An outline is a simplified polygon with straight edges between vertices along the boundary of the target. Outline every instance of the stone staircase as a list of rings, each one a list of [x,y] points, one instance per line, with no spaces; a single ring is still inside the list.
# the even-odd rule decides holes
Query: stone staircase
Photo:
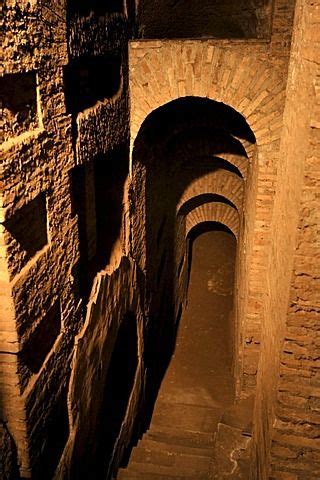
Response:
[[[133,450],[127,468],[119,470],[117,480],[231,480],[249,480],[249,464],[250,426],[247,421],[248,411],[241,403],[225,412],[220,408],[168,403],[158,400],[150,428]],[[241,417],[241,410],[246,411],[245,415]]]

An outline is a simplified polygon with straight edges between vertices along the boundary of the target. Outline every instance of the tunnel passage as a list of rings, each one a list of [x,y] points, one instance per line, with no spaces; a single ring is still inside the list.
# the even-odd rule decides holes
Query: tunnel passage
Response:
[[[188,237],[190,250],[189,261],[190,277],[188,291],[188,301],[179,323],[175,350],[164,380],[161,386],[151,424],[171,425],[177,428],[185,420],[181,419],[180,408],[189,412],[189,422],[196,422],[202,407],[211,409],[214,418],[234,401],[234,390],[232,370],[232,357],[233,353],[232,334],[234,330],[233,305],[235,267],[237,243],[235,237],[228,228],[218,222],[204,222],[192,229]],[[216,425],[211,424],[211,432],[215,429]]]
[[[218,222],[226,224],[236,237],[242,241],[241,227],[243,223],[247,172],[249,161],[244,145],[256,143],[254,135],[244,118],[230,106],[204,98],[196,97],[182,97],[159,108],[150,114],[143,123],[134,144],[132,159],[132,233],[133,255],[146,276],[146,300],[149,323],[146,344],[146,362],[148,369],[146,411],[146,429],[150,419],[159,388],[174,351],[178,324],[185,305],[188,282],[188,235],[193,228],[204,222]],[[238,333],[237,318],[230,337],[233,344],[232,351],[237,351]]]
[[[144,473],[148,472],[147,478],[177,478],[181,479],[228,478],[250,478],[246,476],[225,476],[224,467],[227,462],[220,464],[215,461],[221,458],[221,453],[216,447],[216,437],[221,441],[221,424],[230,418],[230,412],[234,411],[233,346],[234,319],[233,304],[237,250],[236,238],[229,228],[219,222],[208,221],[200,223],[189,231],[186,242],[189,252],[188,268],[190,275],[187,306],[183,309],[179,309],[178,330],[174,352],[159,391],[152,417],[148,430],[133,451],[126,469],[121,472],[117,479],[134,478],[144,478]],[[238,430],[234,430],[229,425],[228,437],[222,437],[222,450],[228,452]],[[232,467],[237,466],[234,461]]]

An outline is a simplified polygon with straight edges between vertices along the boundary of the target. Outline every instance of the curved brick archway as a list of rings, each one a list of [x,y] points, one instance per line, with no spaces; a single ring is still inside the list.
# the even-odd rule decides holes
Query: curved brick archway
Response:
[[[132,196],[135,213],[132,220],[133,253],[141,268],[146,271],[152,284],[151,291],[161,291],[161,283],[167,276],[169,265],[173,264],[172,282],[179,277],[179,283],[171,288],[175,292],[175,318],[178,313],[178,309],[186,294],[186,271],[179,275],[178,272],[185,256],[185,222],[175,216],[183,203],[200,194],[217,194],[226,198],[236,206],[240,216],[235,209],[237,220],[232,219],[233,230],[238,237],[237,272],[237,285],[236,308],[235,361],[234,373],[239,396],[243,382],[243,339],[246,335],[247,323],[244,318],[248,309],[246,302],[250,273],[250,243],[254,235],[254,195],[256,191],[256,180],[257,166],[255,137],[250,127],[241,114],[228,105],[205,98],[188,96],[173,101],[161,106],[146,117],[133,146],[131,162]],[[170,245],[173,240],[175,246],[171,254],[163,245]],[[170,241],[165,235],[170,230],[175,232]],[[153,248],[156,259],[150,263],[150,253]],[[157,214],[151,218],[152,203],[157,210]],[[208,206],[200,207],[198,212],[206,210]],[[153,310],[157,311],[161,306],[157,305]],[[166,214],[173,209],[172,214]]]
[[[187,96],[196,96],[210,99],[229,105],[245,117],[256,137],[258,146],[277,140],[280,134],[285,84],[281,70],[274,65],[268,57],[268,49],[263,43],[255,42],[243,44],[242,42],[227,42],[223,44],[212,41],[198,42],[181,42],[177,41],[165,42],[130,42],[130,84],[132,96],[131,101],[131,138],[133,142],[146,117],[153,111],[172,100]]]
[[[246,215],[243,234],[243,243],[246,256],[242,263],[243,281],[239,293],[246,300],[239,313],[243,323],[243,336],[239,350],[241,361],[241,379],[238,389],[239,394],[248,395],[255,387],[260,345],[260,332],[262,301],[265,291],[264,284],[266,264],[271,240],[269,231],[271,222],[279,152],[286,83],[286,62],[277,62],[268,44],[257,41],[248,42],[236,41],[218,42],[214,40],[191,41],[161,41],[131,42],[129,46],[130,68],[131,112],[131,151],[138,133],[147,116],[163,105],[183,97],[192,96],[204,99],[209,99],[229,105],[243,116],[256,138],[256,144],[251,144],[246,140],[241,140],[249,159],[249,167],[245,176],[247,180],[245,205]],[[223,158],[228,159],[224,153]]]
[[[237,239],[239,235],[239,229],[240,225],[238,212],[230,206],[223,203],[217,202],[212,202],[210,203],[206,203],[192,210],[186,217],[186,237],[193,228],[202,223],[209,222],[215,222],[220,223],[228,227]]]
[[[177,206],[177,214],[186,202],[195,196],[207,194],[216,194],[225,197],[235,205],[238,211],[242,210],[243,203],[244,187],[243,180],[233,173],[222,169],[217,170],[206,174],[189,184],[180,199]]]

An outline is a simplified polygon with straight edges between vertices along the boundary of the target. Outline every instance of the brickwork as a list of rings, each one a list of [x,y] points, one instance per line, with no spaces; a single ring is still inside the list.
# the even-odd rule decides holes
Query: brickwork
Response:
[[[294,35],[290,64],[284,120],[286,126],[281,143],[281,163],[278,174],[272,229],[273,244],[267,271],[273,272],[267,282],[267,290],[264,302],[264,319],[262,331],[264,346],[261,353],[256,405],[256,441],[259,470],[256,478],[291,479],[314,479],[319,476],[318,439],[319,428],[318,407],[318,343],[317,338],[319,327],[319,207],[318,203],[319,141],[319,94],[318,89],[319,67],[317,61],[319,54],[319,2],[305,2],[297,1]],[[270,448],[272,468],[268,471]]]
[[[239,215],[237,211],[233,208],[227,205],[216,202],[207,203],[196,208],[189,213],[186,218],[186,233],[189,234],[192,228],[196,227],[195,226],[205,222],[217,222],[222,224],[228,227],[236,237],[238,237],[239,231]]]
[[[292,57],[293,69],[290,79],[288,95],[288,112],[294,127],[297,113],[290,110],[293,95],[295,104],[303,94],[304,111],[297,114],[303,116],[299,121],[299,139],[304,133],[307,144],[302,155],[303,163],[300,180],[301,194],[297,211],[298,221],[293,260],[291,283],[284,336],[280,356],[280,377],[277,390],[277,398],[271,454],[272,478],[282,478],[286,475],[298,480],[303,479],[315,479],[320,475],[319,436],[320,423],[319,408],[320,399],[319,388],[319,333],[320,311],[320,280],[319,276],[320,258],[319,230],[320,218],[319,188],[320,106],[320,71],[317,59],[320,52],[319,45],[320,7],[319,2],[298,2],[296,17],[295,42],[293,46]],[[303,42],[299,41],[303,35]]]
[[[238,211],[242,211],[243,201],[244,187],[242,179],[232,172],[229,172],[222,169],[219,169],[211,173],[207,174],[188,185],[177,205],[177,213],[182,208],[184,203],[198,195],[210,194],[217,194],[226,197],[234,204]]]
[[[252,147],[247,151],[252,167],[251,180],[246,195],[247,201],[252,198],[251,203],[246,209],[244,241],[246,245],[246,258],[243,262],[241,290],[239,294],[247,303],[241,307],[243,322],[239,353],[241,366],[238,374],[240,379],[239,392],[247,393],[255,384],[260,339],[259,330],[261,299],[264,291],[265,263],[267,252],[270,223],[272,212],[272,198],[275,187],[275,175],[279,152],[279,142],[282,125],[282,116],[285,93],[285,82],[286,62],[274,58],[273,46],[257,42],[235,42],[195,41],[187,40],[183,42],[175,41],[159,41],[131,42],[129,55],[131,74],[131,139],[132,144],[143,121],[150,112],[173,99],[190,95],[209,98],[231,106],[246,119],[256,138],[257,144],[257,157]]]

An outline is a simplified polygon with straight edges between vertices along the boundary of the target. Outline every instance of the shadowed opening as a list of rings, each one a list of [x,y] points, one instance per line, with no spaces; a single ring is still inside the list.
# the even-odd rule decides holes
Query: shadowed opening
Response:
[[[113,97],[118,92],[121,82],[121,60],[120,56],[82,56],[82,57],[71,61],[68,65],[64,67],[64,75],[66,107],[68,113],[76,114],[88,108],[93,106],[99,101]]]
[[[97,478],[106,478],[106,476],[115,444],[120,432],[122,424],[125,418],[129,400],[134,383],[138,362],[138,346],[137,325],[135,316],[132,312],[128,312],[123,318],[119,329],[110,361],[104,391],[101,412],[101,423],[97,441],[98,449],[98,456],[102,461],[102,466],[97,472]]]

